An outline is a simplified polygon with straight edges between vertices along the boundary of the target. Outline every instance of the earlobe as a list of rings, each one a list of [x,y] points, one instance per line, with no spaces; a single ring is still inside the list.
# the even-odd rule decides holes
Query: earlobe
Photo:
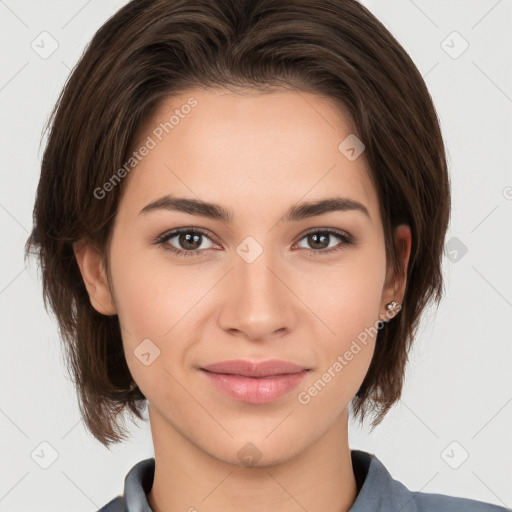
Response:
[[[97,248],[92,243],[86,242],[73,243],[73,250],[86,288],[89,295],[90,301],[95,310],[104,315],[108,316],[117,314],[117,309],[114,304],[101,255]]]

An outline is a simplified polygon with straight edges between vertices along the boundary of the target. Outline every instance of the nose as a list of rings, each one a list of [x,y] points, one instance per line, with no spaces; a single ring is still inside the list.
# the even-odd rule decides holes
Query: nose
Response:
[[[253,341],[261,341],[285,335],[294,329],[296,322],[296,305],[297,299],[287,284],[287,277],[290,281],[290,276],[283,267],[277,263],[270,250],[265,249],[255,261],[249,262],[236,254],[234,260],[234,267],[225,280],[222,290],[224,296],[221,301],[222,307],[219,318],[220,326],[230,334],[246,338]]]

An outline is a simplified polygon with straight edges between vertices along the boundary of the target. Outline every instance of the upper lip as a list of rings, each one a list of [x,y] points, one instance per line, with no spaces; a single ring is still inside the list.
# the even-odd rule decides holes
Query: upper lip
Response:
[[[246,360],[228,360],[202,367],[203,370],[215,373],[230,374],[251,377],[265,377],[277,375],[299,373],[308,369],[304,367],[287,361],[277,360],[270,360],[259,362],[253,362]]]

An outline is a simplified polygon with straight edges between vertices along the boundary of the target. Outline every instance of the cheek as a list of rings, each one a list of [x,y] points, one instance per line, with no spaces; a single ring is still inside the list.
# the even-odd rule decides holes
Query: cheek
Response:
[[[116,303],[120,320],[125,328],[134,336],[142,339],[147,338],[161,339],[186,312],[190,307],[188,297],[194,297],[194,285],[186,280],[187,272],[181,272],[179,267],[174,267],[166,262],[165,258],[159,255],[156,248],[141,248],[137,251],[125,252],[122,247],[131,245],[128,243],[112,248],[112,277],[115,283]]]
[[[339,263],[320,265],[312,272],[308,273],[304,272],[297,278],[302,280],[301,291],[303,300],[319,318],[324,321],[329,330],[325,329],[325,333],[333,339],[337,339],[342,342],[356,335],[365,328],[375,324],[378,319],[385,276],[385,256],[380,257],[379,246],[369,246],[364,250],[358,250],[346,255]]]
[[[153,251],[141,249],[135,250],[129,250],[137,245],[127,237],[122,240],[114,240],[111,251],[111,272],[114,285],[116,307],[119,320],[122,327],[122,337],[127,363],[133,376],[137,382],[145,380],[145,376],[151,368],[151,374],[160,366],[160,357],[163,346],[162,340],[164,333],[170,330],[176,321],[169,303],[180,304],[178,287],[172,284],[171,275],[167,283],[165,274],[152,263],[149,257]],[[144,359],[152,361],[150,365],[141,364]],[[141,356],[147,352],[150,356]]]
[[[119,320],[122,326],[122,336],[126,359],[131,372],[138,383],[155,385],[163,380],[164,367],[170,370],[184,364],[187,349],[198,315],[203,314],[205,301],[200,300],[216,281],[217,277],[191,266],[173,264],[156,249],[141,248],[137,250],[127,251],[128,246],[135,247],[135,242],[130,243],[128,237],[124,241],[112,246],[111,259],[111,269]],[[150,366],[141,365],[140,354],[150,352],[150,360],[157,354]]]
[[[318,365],[311,377],[301,389],[302,394],[298,396],[299,403],[305,404],[310,412],[317,411],[319,415],[328,415],[332,422],[352,399],[362,383],[370,365],[374,352],[376,339],[378,332],[378,318],[383,278],[378,270],[365,267],[363,271],[340,271],[333,279],[328,288],[324,288],[324,295],[319,294],[315,297],[310,296],[311,303],[316,302],[320,317],[329,330],[323,325],[317,330],[316,347]]]
[[[317,274],[304,289],[306,294],[304,300],[322,321],[317,329],[317,349],[321,363],[315,376],[323,381],[318,385],[329,382],[330,391],[324,395],[334,394],[341,404],[351,399],[359,387],[369,367],[373,354],[378,330],[379,312],[385,275],[385,255],[379,260],[379,246],[365,250],[344,259],[343,265],[324,267],[321,275]]]

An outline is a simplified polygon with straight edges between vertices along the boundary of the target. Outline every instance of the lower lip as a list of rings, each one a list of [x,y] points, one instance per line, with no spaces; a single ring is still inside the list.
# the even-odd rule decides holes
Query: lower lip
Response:
[[[307,370],[297,373],[268,377],[256,378],[237,375],[215,373],[202,370],[202,373],[206,375],[218,388],[233,399],[243,402],[255,404],[264,404],[272,402],[276,400],[298,386],[309,370]]]

